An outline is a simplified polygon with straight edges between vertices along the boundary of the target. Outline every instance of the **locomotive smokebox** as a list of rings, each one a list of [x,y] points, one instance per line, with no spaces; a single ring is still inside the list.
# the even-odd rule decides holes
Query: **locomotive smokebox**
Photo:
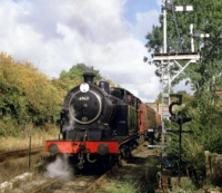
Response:
[[[84,80],[84,82],[91,84],[93,84],[94,79],[95,75],[94,73],[90,72],[86,72],[83,74]]]

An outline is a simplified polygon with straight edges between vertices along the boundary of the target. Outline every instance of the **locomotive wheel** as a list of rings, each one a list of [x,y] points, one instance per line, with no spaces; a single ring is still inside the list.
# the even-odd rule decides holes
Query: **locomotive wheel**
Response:
[[[110,169],[116,162],[116,156],[111,155],[113,156],[109,156],[109,163]]]
[[[112,168],[113,164],[114,166],[115,161],[116,161],[114,156],[108,155],[107,156],[103,156],[100,158],[100,162],[103,170],[106,171],[108,169]]]
[[[126,147],[125,154],[125,159],[128,159],[132,157],[131,148],[129,146],[127,149]]]
[[[79,166],[74,166],[73,169],[73,173],[74,175],[78,175],[82,172],[81,171],[78,167]]]
[[[41,173],[46,171],[46,169],[47,165],[55,161],[56,160],[56,156],[58,155],[54,154],[51,154],[49,155],[43,155],[42,154],[41,159],[36,166],[37,171]]]
[[[139,145],[140,144],[136,141],[133,145],[133,148],[131,149],[136,149]]]
[[[123,146],[120,151],[121,153],[121,158],[124,159],[128,159],[132,157],[131,150],[132,149],[134,148],[131,146],[132,147],[128,146],[130,147],[126,146]]]
[[[122,157],[123,156],[119,155],[117,157],[117,166],[119,167],[123,167],[124,162]]]
[[[131,152],[128,148],[125,153],[125,157],[127,160],[130,156]]]

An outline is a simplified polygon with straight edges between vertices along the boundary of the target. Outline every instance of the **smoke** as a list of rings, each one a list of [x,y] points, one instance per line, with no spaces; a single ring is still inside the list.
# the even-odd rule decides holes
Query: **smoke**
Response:
[[[55,161],[53,162],[48,164],[46,168],[45,176],[55,178],[55,177],[58,178],[65,180],[68,180],[73,178],[73,168],[69,165],[68,161],[68,157],[64,155],[62,156],[57,156]]]
[[[64,130],[69,131],[73,129],[75,124],[75,123],[74,119],[70,117],[69,120],[68,126],[67,124],[64,128]]]
[[[69,110],[63,110],[63,112],[61,116],[62,122],[63,122],[62,129],[63,132],[72,130],[73,129],[75,125],[75,121],[74,119],[75,115],[76,115],[74,107],[73,109],[73,104],[72,103],[68,105],[71,105],[71,109],[70,107]],[[72,100],[71,98],[70,100]]]

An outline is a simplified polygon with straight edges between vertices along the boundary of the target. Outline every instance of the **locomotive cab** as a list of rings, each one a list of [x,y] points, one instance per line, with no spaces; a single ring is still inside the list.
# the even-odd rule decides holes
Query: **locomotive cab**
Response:
[[[141,101],[128,91],[124,90],[126,89],[118,88],[112,88],[111,93],[113,96],[118,98],[122,102],[118,103],[117,108],[114,119],[115,127],[117,134],[121,136],[124,136],[132,134],[137,133],[138,123],[138,110],[137,112],[138,105]]]

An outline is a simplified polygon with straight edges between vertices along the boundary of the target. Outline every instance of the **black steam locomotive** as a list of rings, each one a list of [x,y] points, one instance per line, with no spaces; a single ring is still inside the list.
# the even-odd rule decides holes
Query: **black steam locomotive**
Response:
[[[118,155],[125,156],[129,156],[131,149],[136,146],[139,135],[138,128],[139,130],[139,108],[141,101],[131,93],[124,89],[115,87],[116,88],[110,88],[109,83],[105,81],[100,81],[98,86],[93,82],[94,77],[94,73],[84,73],[84,82],[71,90],[66,96],[61,114],[61,128],[60,132],[62,135],[62,139],[56,140],[51,140],[46,142],[46,150],[53,154],[67,154],[73,157],[73,164],[81,169],[83,168],[85,163],[94,163],[104,158],[109,158],[109,160],[117,159]]]

